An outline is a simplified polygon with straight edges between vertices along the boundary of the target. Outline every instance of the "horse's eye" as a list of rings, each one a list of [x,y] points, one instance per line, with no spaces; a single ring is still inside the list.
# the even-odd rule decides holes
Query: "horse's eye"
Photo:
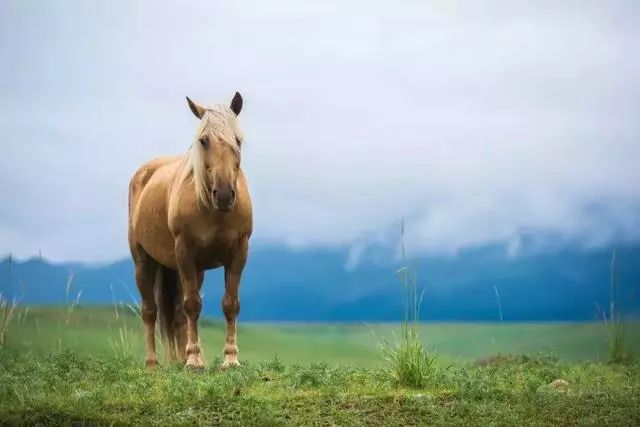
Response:
[[[236,138],[236,142],[239,148],[240,146],[241,148],[241,141],[237,136]]]
[[[204,148],[207,148],[208,146],[208,138],[206,137],[201,137],[200,136],[199,141]]]

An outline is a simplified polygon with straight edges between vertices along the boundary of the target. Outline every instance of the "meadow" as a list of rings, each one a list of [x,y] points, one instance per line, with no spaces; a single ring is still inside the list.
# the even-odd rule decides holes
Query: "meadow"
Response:
[[[428,350],[437,350],[442,365],[460,365],[497,354],[552,355],[565,363],[583,361],[606,362],[608,357],[606,334],[602,322],[571,323],[417,323],[418,334]],[[18,308],[7,334],[8,347],[37,354],[46,354],[54,350],[72,350],[90,355],[144,357],[144,345],[142,325],[133,308],[125,306],[100,307]],[[277,357],[285,363],[326,363],[333,366],[356,366],[373,368],[383,363],[377,344],[383,339],[393,339],[400,325],[391,323],[250,323],[240,320],[239,339],[241,360],[257,363]],[[217,319],[203,318],[201,322],[201,339],[206,357],[220,356],[224,341],[224,323]],[[633,345],[636,355],[640,350],[640,326],[634,322],[628,330],[628,341]]]
[[[241,368],[228,371],[218,370],[223,340],[223,322],[203,318],[201,331],[208,368],[203,375],[185,371],[181,366],[164,363],[153,373],[144,369],[142,327],[134,309],[121,306],[98,308],[73,306],[56,308],[17,308],[0,353],[0,424],[154,424],[167,425],[393,425],[454,424],[477,425],[640,425],[640,366],[607,364],[607,338],[602,323],[460,324],[418,324],[417,331],[429,350],[437,350],[437,365],[422,388],[399,384],[383,361],[378,344],[382,339],[393,339],[399,324],[241,323],[239,335]],[[640,337],[636,323],[628,332],[637,354]]]

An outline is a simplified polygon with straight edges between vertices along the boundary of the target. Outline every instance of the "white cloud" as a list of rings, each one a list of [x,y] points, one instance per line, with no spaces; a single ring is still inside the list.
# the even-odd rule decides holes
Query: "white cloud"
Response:
[[[241,117],[247,139],[243,161],[255,202],[255,240],[300,245],[352,245],[359,248],[376,241],[403,216],[408,217],[408,237],[411,249],[450,253],[474,245],[505,243],[516,252],[522,234],[538,233],[585,245],[640,239],[640,167],[640,57],[636,44],[640,10],[634,2],[564,4],[542,9],[537,2],[467,4],[412,2],[326,2],[310,5],[287,0],[276,2],[191,3],[162,8],[155,4],[65,2],[52,5],[24,2],[8,5],[0,18],[0,62],[13,65],[0,69],[0,125],[3,155],[0,159],[0,251],[26,256],[39,250],[52,259],[104,260],[126,255],[126,195],[128,179],[138,165],[150,157],[186,151],[196,125],[183,101],[185,95],[206,103],[226,101],[236,89],[243,93],[246,107]]]

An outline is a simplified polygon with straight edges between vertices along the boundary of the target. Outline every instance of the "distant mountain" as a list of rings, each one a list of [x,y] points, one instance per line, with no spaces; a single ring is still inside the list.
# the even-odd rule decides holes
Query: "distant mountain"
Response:
[[[411,259],[406,263],[418,272],[419,287],[424,288],[421,318],[427,320],[454,321],[499,321],[499,313],[496,288],[500,297],[504,321],[596,320],[596,304],[602,308],[608,308],[611,250],[583,251],[575,249],[509,258],[502,248],[486,247],[463,252],[455,257],[427,257]],[[330,250],[311,249],[295,250],[282,247],[258,247],[252,250],[241,287],[241,320],[306,321],[388,321],[401,319],[402,309],[401,288],[395,272],[399,265],[390,257],[368,257],[366,253],[356,268],[347,268],[348,251],[344,249]],[[38,305],[62,304],[74,300],[80,290],[80,304],[111,304],[115,302],[129,302],[139,298],[134,282],[132,262],[128,258],[108,265],[92,266],[75,263],[55,264],[35,259],[22,262],[6,259],[0,263],[0,292],[7,296],[17,298],[21,304]],[[617,265],[621,306],[627,313],[640,314],[640,245],[618,248]],[[223,292],[222,270],[207,272],[204,290],[204,314],[221,317],[219,301]],[[72,276],[70,292],[66,292],[68,280]]]

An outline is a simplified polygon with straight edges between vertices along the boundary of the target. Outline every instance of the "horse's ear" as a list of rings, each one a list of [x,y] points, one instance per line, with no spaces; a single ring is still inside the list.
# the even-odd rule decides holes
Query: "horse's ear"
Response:
[[[203,116],[206,110],[207,109],[199,104],[195,103],[187,96],[186,99],[190,108],[192,112],[197,118],[202,119]]]
[[[239,92],[236,92],[232,100],[230,105],[230,109],[238,116],[240,113],[242,109],[243,104],[243,100],[242,97]]]

